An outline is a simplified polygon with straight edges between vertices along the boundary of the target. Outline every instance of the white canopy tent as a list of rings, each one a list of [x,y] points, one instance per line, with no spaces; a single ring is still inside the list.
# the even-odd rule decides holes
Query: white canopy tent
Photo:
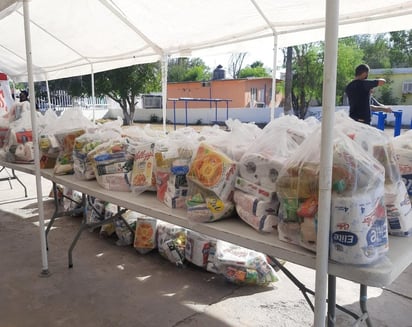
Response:
[[[412,28],[412,1],[384,0],[345,0],[340,3],[336,0],[223,0],[178,0],[172,1],[150,0],[27,0],[21,1],[3,0],[0,4],[0,70],[6,73],[16,81],[29,81],[30,93],[34,95],[34,81],[49,80],[92,73],[137,64],[163,60],[162,72],[167,72],[167,56],[199,56],[226,52],[245,52],[253,44],[259,44],[263,51],[274,51],[275,64],[277,48],[325,39],[324,102],[323,106],[320,191],[318,247],[316,281],[315,326],[324,326],[327,275],[330,190],[332,159],[332,140],[335,98],[337,37]],[[43,210],[39,210],[39,215],[42,239],[43,271],[48,271],[43,228]],[[38,145],[35,123],[33,122],[35,157],[38,164]],[[36,189],[41,204],[41,186]],[[39,166],[36,178],[40,186]],[[34,104],[32,100],[32,116],[34,122]],[[163,85],[165,93],[166,82],[164,78]]]
[[[33,52],[33,80],[38,81],[90,74],[92,65],[94,73],[124,66],[161,60],[163,55],[176,56],[199,56],[218,53],[246,51],[251,43],[262,46],[262,51],[273,51],[274,36],[279,47],[300,44],[324,39],[325,15],[325,0],[290,0],[286,1],[270,0],[176,0],[172,1],[150,0],[30,0],[30,22]],[[412,28],[412,1],[386,0],[345,0],[339,4],[339,37],[364,33],[374,33]],[[0,43],[0,68],[16,81],[27,81],[27,73],[24,38],[22,1],[2,0],[0,4],[0,29],[2,37]]]

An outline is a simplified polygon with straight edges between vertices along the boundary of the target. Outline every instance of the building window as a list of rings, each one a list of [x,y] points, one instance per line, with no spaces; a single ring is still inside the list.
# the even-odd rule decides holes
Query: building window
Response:
[[[403,83],[402,92],[403,94],[412,93],[412,81],[404,81]]]

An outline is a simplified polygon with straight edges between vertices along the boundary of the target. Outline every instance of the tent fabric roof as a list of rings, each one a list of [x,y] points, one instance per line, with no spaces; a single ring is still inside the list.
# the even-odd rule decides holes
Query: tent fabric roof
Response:
[[[34,81],[82,75],[121,67],[160,60],[164,55],[175,56],[201,56],[219,53],[244,52],[253,44],[261,46],[263,51],[272,51],[276,34],[278,47],[307,43],[324,39],[325,13],[325,0],[207,0],[176,0],[172,1],[154,0],[33,0],[29,2],[30,12]],[[371,34],[393,30],[412,29],[412,1],[386,0],[345,0],[340,2],[339,35]],[[0,4],[0,69],[17,81],[27,81],[27,75],[22,1],[3,0]]]

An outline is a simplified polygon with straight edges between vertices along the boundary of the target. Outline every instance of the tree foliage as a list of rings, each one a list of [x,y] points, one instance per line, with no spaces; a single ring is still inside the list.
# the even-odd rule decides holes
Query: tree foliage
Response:
[[[412,30],[404,30],[406,31],[389,32],[390,38],[389,43],[390,47],[389,52],[391,60],[391,67],[412,67]]]
[[[338,46],[337,69],[336,101],[338,105],[342,104],[346,85],[354,78],[355,68],[358,65],[363,62],[364,53],[363,50],[358,47],[355,39],[351,38],[344,38],[339,41]]]
[[[292,104],[295,115],[300,118],[304,118],[307,112],[308,106],[313,99],[321,99],[323,65],[323,49],[320,43],[312,43],[310,44],[306,44],[293,47],[294,56],[293,57],[292,67],[293,71],[292,92]]]
[[[98,73],[95,76],[95,95],[105,95],[109,97],[119,104],[123,112],[125,124],[131,124],[135,113],[135,108],[137,103],[137,99],[140,94],[153,92],[157,92],[161,90],[161,76],[159,63],[152,63],[148,64],[136,65]]]
[[[193,59],[185,58],[178,58],[174,59],[170,59],[168,62],[168,82],[200,81],[210,80],[211,75],[209,67],[207,67],[202,59],[198,58],[191,58]]]
[[[259,61],[256,61],[249,65],[239,71],[238,78],[257,77],[269,77],[270,75],[266,69],[265,70],[263,62]]]

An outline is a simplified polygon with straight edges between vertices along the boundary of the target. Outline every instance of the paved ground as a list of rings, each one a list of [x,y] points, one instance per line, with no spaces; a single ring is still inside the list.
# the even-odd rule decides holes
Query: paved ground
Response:
[[[96,231],[83,233],[73,253],[74,269],[67,269],[67,251],[80,224],[80,218],[64,217],[57,220],[49,236],[48,260],[50,273],[49,277],[40,277],[41,262],[35,182],[34,176],[17,173],[27,187],[29,192],[27,200],[20,184],[16,180],[11,181],[12,190],[7,181],[0,182],[0,244],[2,261],[0,267],[0,327],[28,327],[91,326],[106,327],[173,326],[177,327],[212,326],[281,326],[292,327],[313,326],[313,313],[297,288],[285,275],[279,273],[281,280],[268,287],[242,287],[228,283],[220,276],[189,266],[183,269],[179,269],[155,253],[140,256],[132,247],[117,247],[112,239],[100,239]],[[412,265],[389,287],[384,289],[368,288],[368,307],[375,327],[412,327]],[[359,313],[357,284],[338,279],[337,302]],[[313,288],[315,281],[315,274],[313,270],[286,263],[286,267],[307,286]],[[336,326],[353,326],[354,320],[344,314],[338,314]],[[53,208],[51,201],[44,201],[46,218],[52,214]],[[43,194],[48,195],[51,186],[48,181],[43,181]],[[2,171],[0,177],[6,176]]]

